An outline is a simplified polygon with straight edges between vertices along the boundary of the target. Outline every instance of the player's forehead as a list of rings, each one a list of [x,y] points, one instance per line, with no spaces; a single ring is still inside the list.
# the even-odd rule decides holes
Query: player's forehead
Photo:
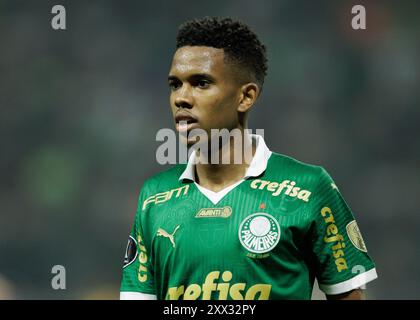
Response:
[[[179,76],[187,76],[188,74],[201,73],[205,73],[212,74],[220,72],[224,65],[224,53],[223,49],[203,46],[185,46],[178,49],[174,54],[170,71],[170,75]]]

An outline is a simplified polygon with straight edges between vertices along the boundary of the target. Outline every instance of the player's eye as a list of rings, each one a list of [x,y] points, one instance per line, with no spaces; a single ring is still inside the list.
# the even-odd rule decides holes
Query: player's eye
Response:
[[[168,81],[170,82],[168,83],[171,90],[175,90],[179,89],[182,85],[183,84],[179,81],[171,80],[172,81]]]
[[[196,86],[202,89],[205,89],[209,87],[210,83],[209,81],[202,79],[203,80],[198,80],[196,84]]]

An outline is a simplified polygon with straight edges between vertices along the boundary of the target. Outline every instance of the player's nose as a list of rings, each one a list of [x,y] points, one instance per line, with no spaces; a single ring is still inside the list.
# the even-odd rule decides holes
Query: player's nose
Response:
[[[177,95],[175,98],[175,103],[176,107],[181,108],[192,108],[193,106],[193,96],[191,91],[191,87],[187,85],[183,85],[178,91]]]

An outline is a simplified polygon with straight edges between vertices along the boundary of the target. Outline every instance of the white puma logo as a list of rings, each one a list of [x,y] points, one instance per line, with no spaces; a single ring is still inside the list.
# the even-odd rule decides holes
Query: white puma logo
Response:
[[[175,249],[175,246],[174,235],[180,226],[179,224],[174,230],[172,234],[170,234],[166,231],[164,229],[160,228],[157,230],[157,236],[161,236],[169,238],[169,239]]]

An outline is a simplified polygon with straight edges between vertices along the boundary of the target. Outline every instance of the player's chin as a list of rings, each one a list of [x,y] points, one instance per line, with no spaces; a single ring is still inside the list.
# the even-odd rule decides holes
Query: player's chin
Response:
[[[198,143],[203,143],[208,141],[208,133],[200,127],[198,123],[192,123],[187,125],[189,126],[187,127],[182,127],[177,124],[176,125],[176,131],[178,132],[180,139],[181,142],[188,145],[189,146],[191,146]]]
[[[203,147],[208,145],[208,138],[202,135],[180,135],[180,139],[181,143],[185,144],[188,148],[193,146],[196,148],[203,148]]]

